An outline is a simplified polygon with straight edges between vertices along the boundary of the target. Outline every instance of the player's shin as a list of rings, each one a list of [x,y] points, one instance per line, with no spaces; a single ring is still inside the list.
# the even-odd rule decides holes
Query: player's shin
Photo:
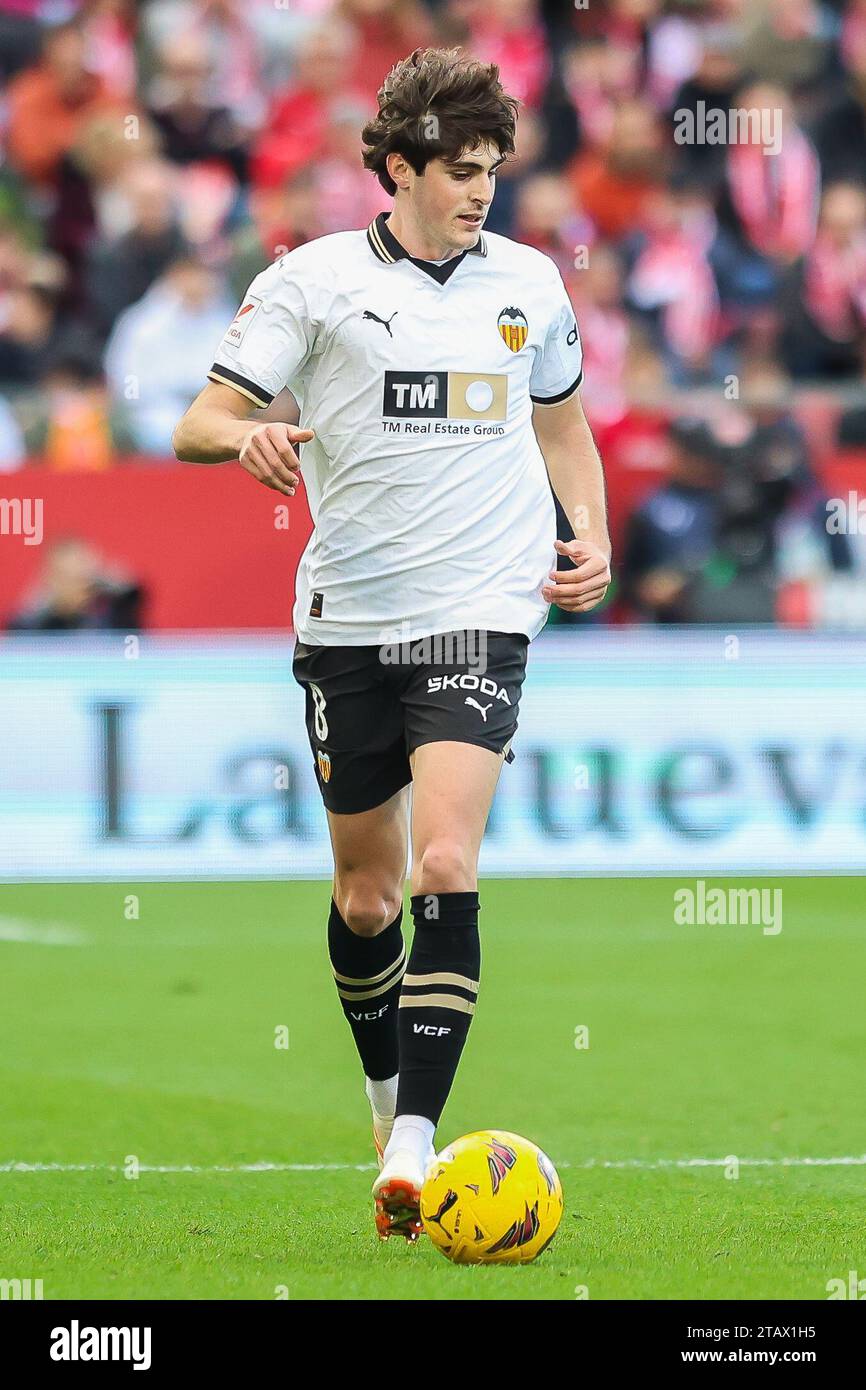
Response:
[[[383,1148],[390,1132],[396,1096],[398,1061],[398,1000],[406,963],[405,949],[401,930],[402,912],[376,936],[363,936],[352,931],[332,900],[328,929],[329,956],[341,1005],[350,1025],[366,1078],[367,1094],[371,1104],[377,1148]]]
[[[424,1165],[432,1145],[434,1131],[451,1088],[475,1008],[480,971],[479,904],[477,891],[415,895],[411,900],[415,934],[399,1002],[399,1079],[395,1125],[386,1152],[386,1160],[399,1149],[410,1149]]]

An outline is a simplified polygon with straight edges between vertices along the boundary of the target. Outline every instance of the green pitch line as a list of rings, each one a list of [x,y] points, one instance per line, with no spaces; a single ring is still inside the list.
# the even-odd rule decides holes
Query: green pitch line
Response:
[[[695,884],[688,879],[484,881],[482,888],[483,981],[470,1039],[439,1140],[488,1125],[514,1129],[538,1141],[562,1167],[567,1209],[558,1238],[536,1265],[525,1269],[453,1269],[424,1242],[416,1249],[376,1242],[369,1207],[373,1154],[359,1068],[329,978],[325,947],[328,886],[322,883],[141,884],[0,888],[0,1205],[0,1279],[42,1278],[45,1298],[563,1298],[826,1298],[827,1281],[866,1271],[862,1219],[862,981],[866,972],[861,879],[708,880],[708,886],[782,888],[782,929],[771,936],[759,925],[678,925],[673,893]],[[726,1160],[723,1166],[676,1166],[689,1159]],[[2,1171],[13,1161],[54,1169]]]

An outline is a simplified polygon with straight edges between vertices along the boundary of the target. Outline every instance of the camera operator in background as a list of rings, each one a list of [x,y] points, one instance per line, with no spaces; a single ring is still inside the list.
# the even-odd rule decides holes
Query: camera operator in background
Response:
[[[57,540],[49,550],[36,595],[9,623],[8,630],[15,632],[47,632],[89,630],[116,630],[131,632],[141,628],[140,610],[145,594],[141,585],[128,577],[105,567],[96,552],[84,541],[74,536]]]
[[[810,467],[804,433],[785,408],[786,390],[772,372],[772,381],[756,375],[744,410],[729,408],[713,421],[683,417],[672,421],[668,434],[670,457],[668,481],[636,508],[628,527],[621,570],[625,601],[645,619],[658,623],[773,623],[777,615],[777,596],[784,569],[784,550],[792,534],[808,533],[816,564],[827,570],[847,570],[851,563],[846,537],[827,535],[822,500]]]

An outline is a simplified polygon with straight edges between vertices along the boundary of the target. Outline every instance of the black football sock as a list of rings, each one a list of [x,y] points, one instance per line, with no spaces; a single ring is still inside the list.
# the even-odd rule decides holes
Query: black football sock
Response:
[[[480,970],[480,944],[478,926],[479,900],[477,891],[416,895],[410,899],[415,933],[400,997],[398,1015],[399,1051],[399,1076],[396,1115],[419,1115],[437,1125],[450,1091],[474,1013]]]
[[[366,1076],[372,1080],[382,1080],[394,1077],[398,1070],[398,999],[406,963],[405,948],[401,930],[402,908],[395,919],[376,936],[364,937],[350,930],[332,899],[328,928],[329,955],[341,1004],[352,1031]]]

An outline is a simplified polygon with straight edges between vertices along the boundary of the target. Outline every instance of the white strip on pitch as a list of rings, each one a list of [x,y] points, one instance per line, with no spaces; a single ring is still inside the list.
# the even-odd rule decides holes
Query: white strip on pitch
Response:
[[[566,1161],[555,1164],[560,1169],[590,1169],[594,1168],[647,1170],[727,1167],[735,1162],[741,1167],[825,1167],[866,1166],[866,1156],[746,1158],[731,1155],[721,1158],[713,1158],[596,1160],[592,1159],[573,1163]],[[137,1173],[192,1174],[252,1174],[268,1172],[301,1172],[368,1171],[376,1166],[372,1163],[355,1164],[343,1163],[286,1163],[260,1162],[251,1164],[221,1165],[164,1164],[160,1165],[138,1164],[134,1166]],[[124,1172],[127,1165],[91,1163],[70,1164],[50,1162],[42,1163],[11,1160],[0,1164],[0,1173],[83,1172]]]
[[[26,919],[0,915],[0,941],[5,941],[53,946],[75,946],[88,944],[87,935],[78,929],[63,923],[47,922],[37,922]]]

